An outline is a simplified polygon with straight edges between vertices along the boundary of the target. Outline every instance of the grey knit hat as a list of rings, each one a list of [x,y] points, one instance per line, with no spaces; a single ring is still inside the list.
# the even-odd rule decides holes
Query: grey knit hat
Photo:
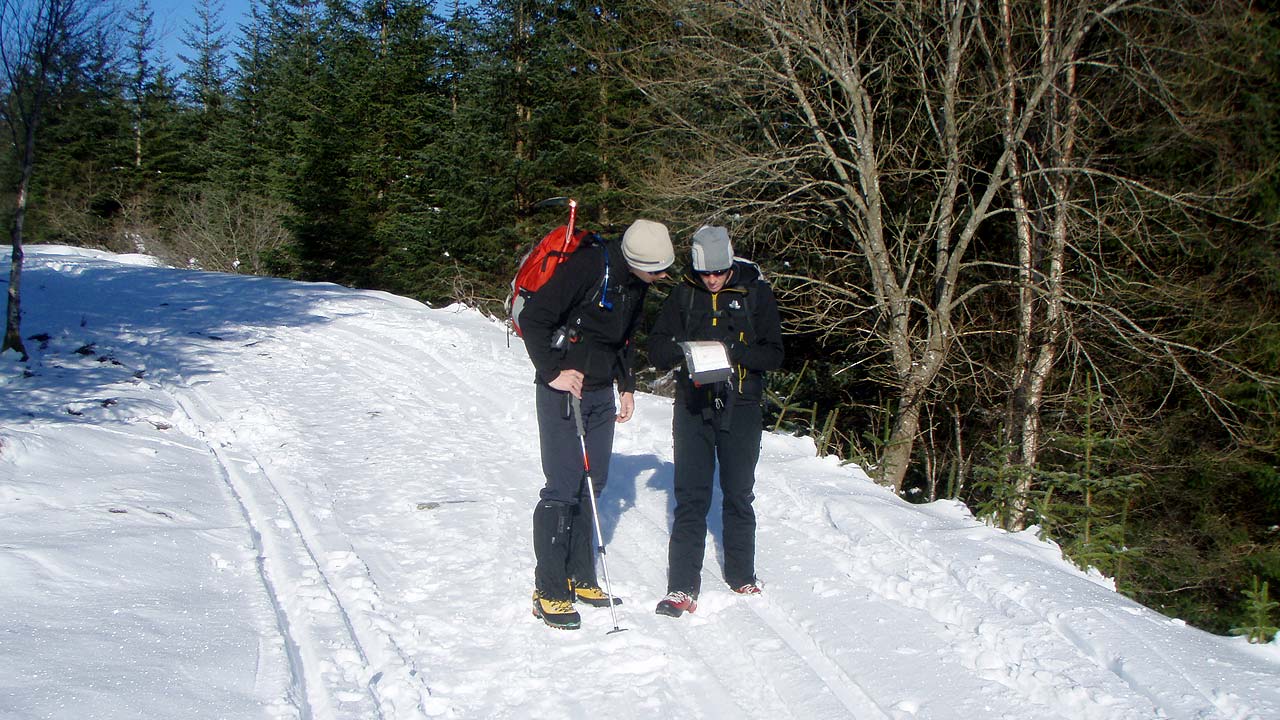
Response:
[[[653,273],[663,272],[673,264],[675,257],[667,226],[657,222],[643,219],[638,219],[630,225],[623,235],[622,248],[624,256],[629,266],[635,269]]]
[[[734,260],[734,254],[727,228],[720,226],[703,226],[694,233],[692,245],[692,264],[695,272],[720,271],[727,270],[732,267]]]

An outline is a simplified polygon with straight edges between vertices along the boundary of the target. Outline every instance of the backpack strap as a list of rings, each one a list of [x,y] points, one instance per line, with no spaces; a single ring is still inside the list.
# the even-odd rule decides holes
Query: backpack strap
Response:
[[[604,263],[603,277],[601,285],[596,294],[598,297],[597,304],[604,309],[608,311],[612,311],[612,302],[608,300],[607,296],[610,277],[610,265],[608,249],[608,245],[602,240],[598,234],[593,233],[589,238],[591,242],[600,246],[602,251]]]
[[[612,302],[608,298],[608,291],[611,271],[609,257],[608,244],[598,234],[593,232],[584,239],[577,250],[595,246],[600,248],[603,256],[603,270],[600,281],[596,286],[595,290],[586,296],[584,300],[576,306],[570,314],[570,318],[564,327],[571,329],[581,324],[584,310],[592,304],[611,312],[613,308]]]
[[[676,302],[679,309],[680,325],[683,335],[687,336],[689,331],[689,318],[692,311],[692,307],[694,298],[693,288],[689,286],[688,282],[682,280],[673,288],[672,292],[676,297]]]

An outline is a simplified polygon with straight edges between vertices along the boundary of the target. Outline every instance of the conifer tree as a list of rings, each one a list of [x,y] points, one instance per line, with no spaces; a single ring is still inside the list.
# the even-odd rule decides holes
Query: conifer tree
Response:
[[[252,193],[278,195],[268,192],[268,149],[271,145],[265,119],[268,82],[271,64],[271,35],[269,10],[258,0],[250,0],[249,20],[242,28],[243,32],[233,52],[234,69],[230,74],[226,116],[215,129],[216,138],[211,147],[212,154],[209,178],[215,186],[227,188],[239,188]]]
[[[42,127],[41,171],[33,178],[33,194],[38,200],[31,209],[31,236],[37,242],[110,246],[111,224],[135,184],[131,164],[133,146],[129,107],[124,95],[125,79],[121,71],[120,47],[116,35],[100,27],[86,37],[78,72],[66,74],[56,112],[50,113]]]
[[[218,134],[218,130],[225,120],[230,80],[227,65],[227,54],[229,43],[221,17],[224,6],[221,0],[197,0],[195,22],[188,21],[184,28],[182,38],[190,53],[178,53],[186,68],[181,77],[185,86],[185,99],[191,108],[193,165],[207,170],[213,163],[215,152],[214,143],[227,138]]]
[[[256,75],[243,79],[253,83],[251,90],[256,101],[251,119],[263,143],[254,149],[264,167],[264,178],[269,194],[288,200],[302,171],[300,160],[307,140],[300,134],[318,107],[317,86],[322,70],[320,39],[321,5],[315,0],[265,0],[262,13],[255,17],[255,25],[245,31],[255,36],[257,42],[252,70]]]
[[[140,172],[143,166],[145,125],[149,121],[146,112],[150,105],[149,96],[159,71],[158,64],[154,58],[156,40],[154,33],[154,15],[148,0],[135,0],[126,12],[128,38],[126,42],[128,69],[127,97],[130,105],[134,147],[132,165]]]
[[[430,296],[424,287],[441,275],[452,275],[456,260],[469,265],[466,235],[453,228],[440,228],[436,218],[441,188],[456,181],[461,169],[432,163],[432,159],[449,127],[452,100],[447,60],[449,49],[442,21],[432,13],[429,2],[402,1],[389,8],[385,2],[369,2],[365,12],[366,31],[373,44],[373,59],[358,82],[364,93],[351,99],[365,106],[362,114],[367,125],[352,155],[353,171],[369,189],[367,241],[378,256],[372,269],[386,287],[413,295]],[[428,249],[437,242],[441,229],[452,242],[454,252],[443,258]]]
[[[449,148],[439,157],[462,169],[464,182],[453,184],[441,215],[466,224],[489,300],[496,304],[505,293],[504,286],[524,249],[551,226],[565,221],[561,211],[535,209],[538,200],[553,196],[572,196],[580,201],[582,222],[592,229],[612,231],[611,221],[625,218],[622,163],[609,160],[609,153],[625,154],[611,124],[626,113],[618,109],[618,81],[607,76],[592,50],[615,41],[609,14],[598,4],[559,0],[492,0],[480,4],[474,49],[468,54],[475,62],[462,77]]]

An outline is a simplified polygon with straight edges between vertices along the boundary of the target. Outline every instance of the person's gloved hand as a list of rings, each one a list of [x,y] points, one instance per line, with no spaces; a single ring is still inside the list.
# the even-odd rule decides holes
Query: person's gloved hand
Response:
[[[746,345],[739,341],[735,340],[730,340],[725,343],[727,353],[730,360],[736,364],[740,362],[746,351]]]

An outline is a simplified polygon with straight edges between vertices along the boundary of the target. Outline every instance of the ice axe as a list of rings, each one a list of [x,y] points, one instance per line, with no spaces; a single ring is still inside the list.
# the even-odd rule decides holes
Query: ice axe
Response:
[[[572,406],[583,457],[584,469],[586,476],[598,551],[605,580],[605,590],[609,600],[609,605],[614,626],[607,634],[613,634],[626,630],[619,627],[606,558],[606,552],[599,520],[596,498],[586,444],[586,436],[580,397],[571,395]]]
[[[544,199],[534,204],[535,209],[550,207],[568,206],[570,210],[569,218],[567,223],[562,252],[567,248],[572,238],[576,219],[577,203],[575,199],[563,196]]]

